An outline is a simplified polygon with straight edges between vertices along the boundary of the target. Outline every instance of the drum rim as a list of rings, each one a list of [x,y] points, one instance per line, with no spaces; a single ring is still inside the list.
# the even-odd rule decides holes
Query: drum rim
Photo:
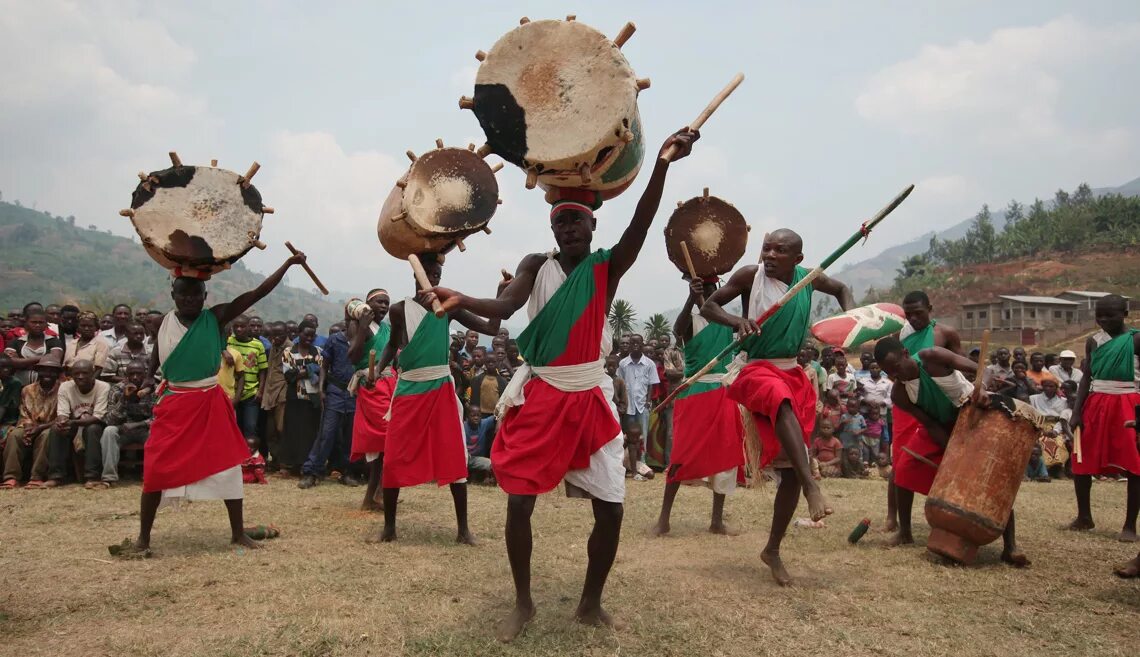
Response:
[[[738,222],[742,228],[744,239],[740,241],[739,254],[736,258],[728,258],[724,266],[711,268],[714,271],[701,271],[700,263],[709,261],[708,256],[701,260],[700,251],[690,248],[690,254],[693,259],[697,275],[701,277],[722,275],[731,272],[744,256],[747,250],[750,227],[742,212],[734,205],[726,200],[712,195],[706,197],[702,195],[685,200],[671,214],[663,230],[668,258],[683,274],[690,274],[687,265],[680,251],[679,243],[684,240],[672,234],[677,228],[675,224],[679,217],[684,217],[680,213],[700,203],[716,203],[722,210],[726,209],[732,211],[723,216],[723,220],[730,224]],[[723,244],[718,255],[724,248]],[[729,241],[730,245],[737,243]]]

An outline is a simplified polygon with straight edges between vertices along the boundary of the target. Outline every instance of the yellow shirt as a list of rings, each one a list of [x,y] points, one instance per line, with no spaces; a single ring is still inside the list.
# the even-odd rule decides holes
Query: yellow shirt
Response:
[[[225,392],[228,397],[233,399],[235,390],[235,373],[239,373],[244,372],[245,368],[242,356],[237,350],[231,347],[226,349],[232,356],[235,364],[231,367],[223,357],[220,368],[217,375],[218,383]]]

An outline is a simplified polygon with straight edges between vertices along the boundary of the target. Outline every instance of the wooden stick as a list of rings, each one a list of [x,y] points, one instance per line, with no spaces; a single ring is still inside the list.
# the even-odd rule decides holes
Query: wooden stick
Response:
[[[322,294],[327,296],[329,294],[328,290],[306,262],[301,263],[303,268],[321,292]],[[299,253],[297,249],[288,241],[286,241],[285,245],[290,252],[295,255]]]
[[[251,185],[251,180],[260,168],[260,164],[255,160],[240,181],[244,189],[247,188]]]
[[[1072,431],[1073,437],[1073,451],[1078,463],[1083,463],[1083,456],[1081,442],[1081,428],[1079,427]]]
[[[920,462],[930,466],[938,470],[939,465],[929,459],[918,454],[912,450],[908,447],[902,445],[901,449],[914,458]]]
[[[990,328],[983,331],[980,349],[979,364],[988,362],[988,351],[991,334]],[[972,398],[976,403],[980,398],[984,384],[984,366],[975,372],[974,390]]]
[[[713,99],[699,115],[695,120],[688,125],[689,130],[699,130],[708,119],[719,107],[727,97],[733,93],[742,82],[745,76],[739,72]],[[669,162],[676,153],[677,147],[673,144],[660,158]]]
[[[687,242],[682,241],[680,245],[683,256],[691,278],[694,281],[699,280],[687,246]],[[705,301],[703,294],[702,292],[698,297],[699,305],[703,306]]]
[[[181,167],[182,163],[178,155],[175,151],[169,152],[169,156],[174,167]]]
[[[368,379],[372,381],[375,377],[376,353],[376,349],[369,349],[368,370]]]
[[[636,30],[635,24],[631,22],[627,22],[621,29],[616,37],[615,37],[613,42],[616,47],[620,49],[632,36]]]
[[[412,268],[417,282],[422,291],[430,291],[433,287],[430,282],[420,260],[416,254],[409,254],[408,261]],[[435,298],[432,303],[432,310],[436,317],[443,317],[445,313],[439,300]]]

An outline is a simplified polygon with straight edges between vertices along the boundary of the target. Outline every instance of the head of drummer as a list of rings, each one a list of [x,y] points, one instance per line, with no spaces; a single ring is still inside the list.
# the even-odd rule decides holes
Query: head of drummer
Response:
[[[389,310],[390,302],[390,296],[386,290],[381,288],[377,288],[369,291],[366,297],[366,302],[373,314],[374,321],[379,322],[383,320]]]
[[[931,322],[930,316],[932,308],[928,295],[923,291],[912,291],[904,297],[902,305],[905,316],[908,322],[915,331],[920,331],[926,328]]]
[[[174,279],[171,294],[178,316],[184,319],[196,319],[201,312],[206,300],[206,286],[202,279],[180,276]]]
[[[1128,303],[1122,296],[1115,294],[1109,294],[1098,300],[1095,307],[1095,320],[1099,327],[1113,337],[1123,332],[1125,319],[1128,315]]]
[[[585,257],[590,252],[593,233],[596,228],[595,210],[601,205],[600,196],[597,192],[591,190],[558,188],[556,194],[558,198],[552,202],[550,217],[551,228],[559,251],[570,257],[577,258]]]
[[[418,255],[429,282],[432,286],[436,286],[440,285],[444,255],[437,253],[422,253]]]
[[[803,245],[802,239],[796,232],[785,228],[774,230],[767,235],[762,247],[762,259],[765,275],[770,278],[774,278],[790,285],[795,272],[795,268],[803,259],[802,249]]]
[[[875,346],[874,353],[875,361],[890,378],[896,380],[912,380],[918,376],[918,368],[917,361],[910,357],[909,352],[897,337],[889,336],[878,341]]]

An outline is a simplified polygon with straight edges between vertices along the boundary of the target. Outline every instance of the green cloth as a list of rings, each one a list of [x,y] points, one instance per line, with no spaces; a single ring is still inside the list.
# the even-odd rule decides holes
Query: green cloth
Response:
[[[398,357],[401,370],[405,371],[450,364],[450,338],[448,330],[451,319],[446,315],[440,319],[431,312],[427,312],[406,345],[400,352]],[[400,379],[394,392],[394,396],[421,394],[437,389],[450,379],[448,375],[425,382],[416,382]]]
[[[597,291],[595,269],[599,264],[608,263],[610,256],[610,249],[599,249],[579,263],[517,339],[520,352],[525,361],[533,366],[547,366],[564,355],[570,345],[571,330],[581,320]],[[573,362],[562,362],[558,364],[579,364],[597,358],[596,350],[591,358],[583,354],[566,354]]]
[[[958,408],[927,372],[923,363],[920,358],[917,362],[919,373],[919,386],[916,405],[935,420],[942,424],[946,424],[950,422],[957,416]]]
[[[764,323],[759,334],[747,337],[742,344],[742,348],[750,358],[788,358],[797,356],[803,345],[809,326],[813,285],[808,285]],[[809,273],[808,269],[797,265],[789,289],[793,287]]]
[[[367,369],[369,360],[369,351],[375,350],[378,359],[390,340],[391,329],[389,323],[380,323],[379,328],[365,345],[363,356],[355,365],[355,370],[362,370]]]
[[[931,321],[923,330],[912,333],[901,340],[902,344],[908,351],[912,358],[918,360],[918,355],[920,351],[934,346],[935,332],[934,330],[935,322]]]
[[[161,365],[163,377],[172,384],[201,380],[216,376],[220,367],[223,350],[226,346],[222,338],[217,318],[211,310],[205,308]],[[178,321],[176,316],[173,321]]]
[[[727,346],[733,342],[733,328],[715,323],[710,323],[684,345],[685,368],[684,373],[685,377],[692,376],[714,358]],[[721,384],[696,382],[678,394],[677,399],[681,399],[719,388]],[[707,374],[722,374],[727,371],[727,367],[736,353],[729,353],[724,356]]]
[[[264,346],[259,339],[252,337],[245,341],[240,341],[231,335],[228,340],[227,345],[237,351],[242,357],[244,368],[242,375],[246,378],[242,396],[243,401],[254,397],[258,393],[260,384],[259,373],[268,369],[268,360]]]
[[[1092,352],[1091,361],[1092,378],[1095,380],[1132,382],[1135,377],[1134,359],[1135,351],[1133,336],[1137,333],[1137,329],[1129,329],[1120,335],[1099,346]]]

